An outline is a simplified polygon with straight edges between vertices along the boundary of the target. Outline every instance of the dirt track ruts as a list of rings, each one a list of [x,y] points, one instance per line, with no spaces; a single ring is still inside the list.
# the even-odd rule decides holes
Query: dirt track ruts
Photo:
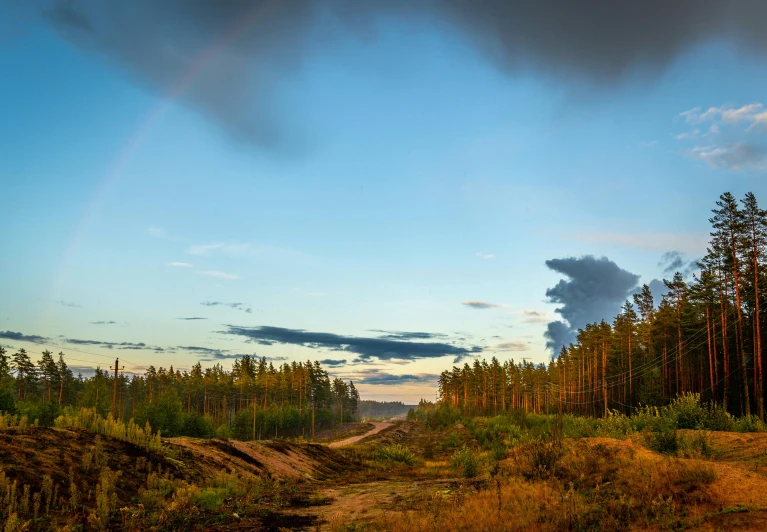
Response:
[[[361,435],[356,436],[342,440],[330,443],[328,447],[335,448],[350,445],[355,443],[366,437],[373,435],[393,425],[393,423],[385,422],[372,422],[374,428],[367,432]]]

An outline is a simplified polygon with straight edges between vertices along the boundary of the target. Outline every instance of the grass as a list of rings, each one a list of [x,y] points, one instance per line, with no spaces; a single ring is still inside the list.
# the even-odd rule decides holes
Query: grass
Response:
[[[510,414],[490,418],[454,419],[454,424],[401,423],[364,444],[338,449],[281,442],[279,446],[254,445],[253,462],[242,462],[250,444],[196,440],[184,448],[182,438],[148,449],[137,429],[91,421],[98,433],[82,428],[72,430],[19,426],[19,420],[6,420],[0,435],[0,452],[5,458],[0,473],[0,530],[176,530],[289,528],[325,526],[332,530],[552,530],[681,529],[705,525],[726,530],[728,524],[758,519],[767,480],[753,470],[755,457],[767,447],[767,439],[758,435],[714,432],[700,428],[739,423],[690,398],[666,409],[648,409],[630,417],[614,414],[602,420]],[[305,447],[300,462],[317,461],[312,478],[282,477],[289,468],[280,469]],[[759,429],[761,423],[749,418],[740,426]],[[266,464],[267,450],[277,453],[276,462]],[[721,464],[727,460],[747,465],[737,469]]]
[[[465,446],[454,453],[451,461],[453,469],[461,473],[466,478],[474,478],[479,474],[480,466],[480,458],[477,453]]]
[[[541,442],[515,448],[504,464],[497,489],[480,489],[456,494],[452,502],[425,506],[403,514],[387,516],[380,529],[395,531],[421,530],[425,531],[452,530],[460,523],[461,530],[612,530],[650,526],[673,527],[689,518],[684,514],[693,502],[707,508],[717,506],[706,489],[717,477],[706,463],[681,461],[656,455],[639,456],[638,451],[608,443],[596,444],[580,441],[564,447],[552,454],[551,442]],[[639,460],[653,460],[639,468]],[[528,474],[544,469],[546,474]]]
[[[408,448],[400,444],[392,444],[383,447],[380,449],[374,452],[373,457],[375,460],[401,463],[410,466],[416,465],[416,455]]]

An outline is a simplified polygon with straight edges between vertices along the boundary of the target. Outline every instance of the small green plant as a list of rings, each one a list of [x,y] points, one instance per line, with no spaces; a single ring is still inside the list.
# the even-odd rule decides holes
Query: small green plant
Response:
[[[373,458],[378,461],[388,461],[402,463],[411,466],[416,464],[416,458],[413,452],[406,447],[400,444],[392,444],[384,447],[374,453]]]
[[[675,455],[679,449],[679,439],[676,430],[672,429],[650,433],[648,436],[648,447],[657,452],[664,454],[670,454]]]
[[[678,437],[678,445],[680,454],[691,457],[698,457],[709,458],[713,456],[715,451],[711,438],[710,433],[703,431],[695,431],[693,435],[687,436],[687,435]]]
[[[443,441],[441,444],[442,449],[456,448],[459,446],[460,440],[460,436],[455,432],[451,432]]]
[[[544,441],[538,440],[526,447],[525,451],[525,455],[529,463],[529,469],[522,474],[529,479],[543,479],[551,477],[555,472],[558,463],[563,455],[563,451],[559,442],[555,441]]]
[[[471,478],[476,477],[479,473],[479,456],[472,450],[465,445],[453,454],[452,461],[452,466],[455,470],[460,471],[465,478]]]
[[[506,445],[502,442],[497,441],[493,446],[491,453],[493,460],[497,461],[501,461],[507,457],[507,449]]]

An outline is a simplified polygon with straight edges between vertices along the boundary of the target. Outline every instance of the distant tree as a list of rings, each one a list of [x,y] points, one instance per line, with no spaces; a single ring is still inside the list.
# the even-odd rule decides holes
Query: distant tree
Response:
[[[52,390],[53,384],[57,377],[58,373],[58,369],[56,363],[53,358],[52,353],[48,350],[42,351],[42,357],[38,362],[39,372],[42,378],[44,386],[43,393],[43,401],[50,401],[52,397]]]
[[[35,366],[28,355],[25,349],[21,348],[12,356],[11,368],[16,372],[17,390],[17,400],[26,399],[28,384],[33,383],[36,376]]]

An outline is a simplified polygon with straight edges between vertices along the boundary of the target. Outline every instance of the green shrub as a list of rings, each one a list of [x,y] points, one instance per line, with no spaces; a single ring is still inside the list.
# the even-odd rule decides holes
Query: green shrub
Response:
[[[677,440],[679,453],[689,457],[697,457],[710,458],[714,453],[714,447],[709,433],[705,431],[696,431],[691,435],[678,436]]]
[[[698,429],[702,427],[707,415],[706,411],[700,402],[700,394],[686,393],[681,396],[674,399],[666,408],[666,414],[675,420],[676,427],[680,429]]]
[[[756,416],[750,415],[752,416],[744,416],[736,420],[733,427],[736,432],[764,432],[766,428],[765,423]]]
[[[373,453],[374,460],[381,461],[386,461],[402,463],[411,466],[416,464],[416,457],[412,451],[406,447],[400,444],[391,444],[380,449]]]
[[[544,479],[553,476],[556,470],[559,461],[563,455],[563,451],[560,445],[556,442],[549,442],[538,440],[526,446],[524,454],[529,464],[529,470],[523,472],[524,476],[529,479]]]
[[[229,428],[226,424],[221,424],[216,430],[216,437],[222,439],[228,439],[232,437],[232,434]]]
[[[507,448],[503,442],[496,442],[493,446],[491,454],[492,458],[496,461],[501,461],[507,457]]]
[[[182,419],[178,435],[201,438],[209,438],[214,432],[209,419],[195,412],[182,415]]]
[[[4,412],[8,414],[16,414],[15,400],[15,396],[11,390],[4,388],[0,388],[0,412]]]
[[[460,437],[456,432],[452,432],[445,438],[441,444],[442,449],[454,448],[458,448],[460,441]]]
[[[455,470],[460,471],[465,478],[472,478],[477,476],[479,472],[479,458],[477,454],[469,448],[464,445],[461,449],[457,450],[453,455],[452,460],[452,466]]]
[[[679,438],[675,429],[654,432],[648,435],[648,447],[657,452],[664,454],[676,454],[679,449]]]
[[[716,431],[733,431],[735,424],[735,420],[732,415],[725,410],[722,406],[716,403],[710,403],[707,409],[703,425],[705,429]]]

